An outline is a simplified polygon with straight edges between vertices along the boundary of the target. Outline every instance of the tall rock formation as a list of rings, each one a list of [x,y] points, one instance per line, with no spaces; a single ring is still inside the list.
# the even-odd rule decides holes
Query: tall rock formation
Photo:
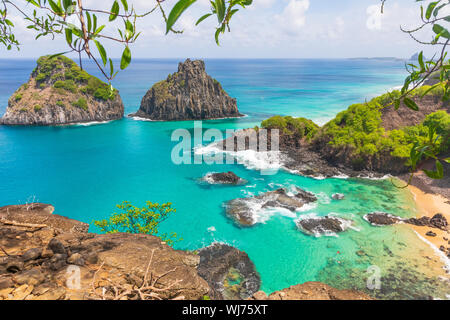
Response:
[[[0,123],[6,125],[60,125],[80,122],[103,121],[115,120],[123,117],[124,107],[120,96],[117,90],[111,91],[108,85],[80,68],[76,63],[67,57],[61,56],[52,58],[45,56],[38,59],[37,66],[33,71],[28,82],[20,87],[9,100],[7,110]]]
[[[155,84],[146,94],[142,100],[140,108],[135,114],[130,115],[161,121],[191,120],[212,119],[234,117],[239,117],[243,116],[238,111],[236,99],[231,98],[223,89],[220,83],[208,75],[205,70],[205,65],[203,61],[199,60],[192,61],[188,59],[183,63],[179,63],[178,72],[170,75],[166,79]]]

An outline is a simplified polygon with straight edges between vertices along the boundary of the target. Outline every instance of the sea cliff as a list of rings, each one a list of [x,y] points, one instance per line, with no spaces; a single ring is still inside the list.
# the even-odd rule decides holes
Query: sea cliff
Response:
[[[201,60],[193,60],[188,59],[183,63],[179,63],[178,72],[169,75],[166,80],[163,80],[153,85],[143,98],[141,104],[140,108],[135,114],[129,115],[162,121],[187,120],[196,120],[239,117],[243,116],[238,111],[236,99],[230,97],[224,90],[219,82],[207,74],[205,70],[205,63]]]

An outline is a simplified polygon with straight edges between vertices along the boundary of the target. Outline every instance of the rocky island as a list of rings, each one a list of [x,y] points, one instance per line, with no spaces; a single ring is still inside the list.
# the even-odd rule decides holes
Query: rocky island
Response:
[[[142,100],[140,108],[135,114],[131,114],[132,117],[139,117],[159,121],[197,120],[240,117],[243,115],[238,112],[236,99],[230,97],[224,90],[219,82],[206,73],[204,61],[198,60],[193,60],[188,59],[183,63],[179,63],[178,72],[169,75],[166,80],[161,81],[155,84],[146,94]]]
[[[21,86],[11,97],[8,102],[8,107],[5,114],[0,121],[0,124],[9,125],[61,125],[73,123],[99,121],[108,121],[123,118],[124,106],[117,90],[110,90],[109,85],[84,71],[72,60],[64,56],[52,57],[44,56],[38,59],[36,68],[34,69],[28,82]]]

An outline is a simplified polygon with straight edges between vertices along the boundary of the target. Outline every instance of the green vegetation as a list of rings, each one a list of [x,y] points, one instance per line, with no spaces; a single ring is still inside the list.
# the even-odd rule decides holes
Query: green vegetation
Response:
[[[60,56],[51,58],[49,56],[45,56],[38,59],[37,66],[33,72],[37,83],[40,88],[45,88],[48,83],[53,83],[53,88],[55,88],[57,93],[64,94],[64,90],[70,92],[77,93],[79,89],[82,93],[93,95],[97,99],[106,101],[115,98],[117,91],[113,89],[111,92],[110,86],[97,78],[88,74],[87,72],[83,70],[72,60],[64,56]]]
[[[59,101],[56,102],[56,105],[61,107],[65,108],[65,106],[64,102],[59,100]]]
[[[71,104],[74,106],[80,108],[86,111],[87,110],[88,110],[87,102],[85,98],[79,98],[79,99]]]
[[[355,104],[351,106],[346,110],[340,113],[323,127],[318,134],[318,138],[326,141],[335,148],[351,148],[356,160],[362,161],[370,157],[381,153],[405,159],[407,165],[414,166],[410,159],[411,149],[416,145],[423,145],[432,139],[433,143],[433,147],[437,153],[441,153],[449,149],[448,136],[450,132],[450,116],[447,112],[442,110],[433,113],[427,116],[422,124],[389,131],[386,131],[381,125],[381,110],[385,105],[389,105],[394,98],[400,95],[400,91],[395,91],[391,94],[386,94],[376,98],[365,104]],[[411,93],[415,96],[421,95],[430,88],[425,86]],[[442,94],[441,89],[437,88],[428,92],[427,95],[437,95]]]
[[[57,81],[56,81],[53,86],[58,89],[60,88],[71,92],[74,93],[78,92],[77,91],[77,87],[74,81],[72,80],[59,81],[61,80]]]
[[[158,204],[147,201],[145,207],[139,208],[132,205],[127,201],[124,202],[116,207],[122,211],[113,214],[107,219],[94,221],[94,225],[98,227],[103,233],[116,233],[120,232],[131,233],[142,233],[157,236],[169,245],[173,245],[175,241],[182,240],[178,238],[176,233],[167,234],[158,232],[160,223],[164,221],[172,214],[176,212],[171,203]]]
[[[268,129],[278,128],[283,134],[292,135],[300,139],[305,138],[312,141],[322,143],[324,142],[336,149],[349,151],[353,165],[360,165],[372,157],[376,157],[382,154],[405,160],[405,164],[414,169],[417,163],[411,157],[412,149],[416,146],[426,146],[425,150],[421,156],[430,157],[447,152],[450,147],[450,116],[446,111],[442,110],[427,115],[422,124],[387,131],[382,127],[381,110],[386,106],[390,105],[400,94],[399,90],[377,97],[366,103],[352,105],[346,110],[341,112],[332,120],[320,128],[310,120],[302,118],[275,116],[263,121],[261,127]],[[424,86],[412,92],[410,96],[417,97],[422,96],[426,91],[426,95],[439,96],[443,94],[443,90],[438,87],[430,90],[430,86]]]
[[[164,81],[160,81],[154,84],[152,88],[154,90],[156,98],[158,103],[161,103],[166,100],[173,97],[169,92],[169,88],[170,82],[163,80]]]
[[[37,112],[42,109],[42,106],[40,105],[35,105],[34,107],[34,111]]]
[[[315,136],[319,129],[319,126],[312,121],[308,119],[304,118],[294,118],[290,116],[275,116],[265,120],[261,123],[261,127],[267,129],[278,129],[284,134],[290,135],[294,135],[299,138],[307,138],[305,139],[310,140]]]
[[[15,96],[15,100],[16,102],[21,100],[23,96],[21,95],[23,94],[18,94]]]

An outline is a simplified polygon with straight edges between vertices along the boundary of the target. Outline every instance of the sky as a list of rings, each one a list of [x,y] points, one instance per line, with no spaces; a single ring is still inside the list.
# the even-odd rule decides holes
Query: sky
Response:
[[[214,36],[217,19],[211,17],[196,27],[195,23],[197,19],[209,10],[209,0],[198,0],[183,14],[174,28],[183,30],[183,34],[173,34],[165,35],[165,25],[161,15],[156,12],[138,21],[137,29],[142,32],[137,42],[131,47],[134,58],[181,58],[185,57],[200,58],[341,58],[364,57],[393,57],[406,58],[423,49],[427,56],[433,55],[433,48],[421,46],[400,30],[400,26],[411,27],[419,25],[420,5],[413,0],[387,0],[382,15],[380,10],[381,0],[254,0],[251,6],[235,14],[231,22],[231,32],[221,36],[221,46],[215,45]],[[19,52],[0,49],[0,58],[35,58],[42,55],[61,52],[66,49],[64,37],[53,40],[49,37],[34,40],[35,34],[26,29],[27,24],[16,12],[10,11],[10,17],[16,25],[15,33],[22,44]],[[140,13],[153,7],[155,0],[128,0]],[[85,7],[108,9],[114,0],[84,0]],[[120,57],[123,47],[112,42],[103,42],[111,57]],[[167,0],[162,3],[168,12],[176,0]],[[118,35],[115,27],[105,29],[109,35]],[[431,33],[427,32],[421,35],[427,40],[431,37]]]

